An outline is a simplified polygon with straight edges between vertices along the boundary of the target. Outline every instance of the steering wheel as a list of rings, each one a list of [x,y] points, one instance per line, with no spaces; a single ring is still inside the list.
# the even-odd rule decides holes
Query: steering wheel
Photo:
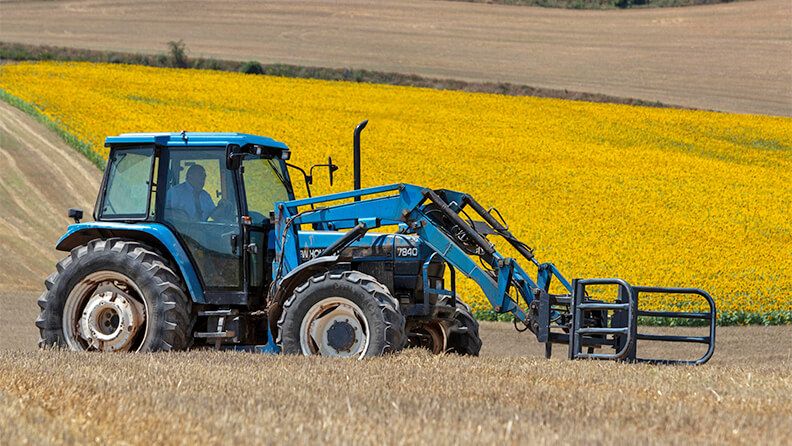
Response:
[[[214,210],[210,214],[208,218],[213,220],[217,222],[232,222],[235,220],[235,216],[233,203],[229,200],[225,198],[221,198],[218,202]]]

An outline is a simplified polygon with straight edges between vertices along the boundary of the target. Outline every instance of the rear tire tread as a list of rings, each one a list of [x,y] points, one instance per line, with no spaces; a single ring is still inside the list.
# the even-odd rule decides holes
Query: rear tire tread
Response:
[[[456,309],[453,317],[458,327],[464,328],[461,330],[457,330],[449,335],[447,352],[456,353],[462,355],[478,356],[482,346],[482,342],[479,335],[479,323],[473,316],[469,306],[457,298],[456,301]]]
[[[71,290],[58,290],[58,285],[64,276],[80,275],[79,270],[72,270],[94,255],[108,255],[108,251],[119,254],[139,265],[143,271],[154,283],[159,292],[153,299],[157,308],[150,308],[149,311],[157,311],[163,316],[159,327],[149,327],[149,335],[156,338],[149,344],[148,351],[164,351],[185,349],[189,346],[195,318],[192,312],[192,303],[179,276],[167,264],[165,259],[148,247],[138,242],[116,238],[90,240],[87,244],[72,249],[70,253],[56,264],[56,271],[45,280],[46,289],[37,302],[41,310],[35,324],[40,330],[39,346],[43,348],[52,346],[63,347],[67,345],[63,336],[62,321],[63,304]],[[61,291],[61,295],[55,295],[56,291]]]

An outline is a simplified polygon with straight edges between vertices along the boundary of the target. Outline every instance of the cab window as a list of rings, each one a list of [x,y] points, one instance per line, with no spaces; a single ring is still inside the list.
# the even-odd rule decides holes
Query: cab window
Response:
[[[243,160],[243,176],[248,213],[252,220],[254,225],[263,225],[269,218],[269,213],[274,211],[274,203],[280,201],[289,201],[291,192],[287,189],[287,182],[283,174],[281,160],[263,158],[247,154]]]
[[[146,148],[133,148],[113,150],[108,160],[108,171],[100,215],[105,219],[145,219],[148,213],[150,188],[154,150],[151,146]]]
[[[161,191],[162,218],[182,239],[196,266],[206,288],[210,291],[229,291],[241,289],[242,283],[239,216],[234,172],[225,168],[225,150],[218,148],[201,149],[171,149],[167,155],[166,172],[166,180]]]

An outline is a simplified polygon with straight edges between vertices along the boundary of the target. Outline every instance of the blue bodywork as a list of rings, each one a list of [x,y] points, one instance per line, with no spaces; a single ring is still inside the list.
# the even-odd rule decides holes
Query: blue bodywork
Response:
[[[533,261],[538,268],[536,282],[513,258],[506,258],[495,251],[489,272],[473,259],[450,236],[425,214],[426,188],[408,184],[394,184],[286,202],[276,203],[276,259],[273,269],[273,280],[277,281],[301,264],[300,253],[307,236],[297,229],[302,225],[330,225],[337,229],[349,228],[356,224],[364,223],[368,229],[392,225],[407,225],[407,233],[417,237],[418,242],[430,248],[423,260],[428,261],[430,256],[438,255],[449,265],[477,283],[495,310],[502,313],[511,312],[519,321],[526,321],[527,317],[518,303],[509,296],[513,285],[528,305],[532,300],[536,289],[548,290],[553,276],[571,293],[572,287],[553,264]],[[374,195],[378,196],[360,201],[299,211],[303,207],[346,199],[360,198]],[[457,203],[461,203],[464,193],[445,191]]]
[[[73,247],[80,245],[85,238],[80,239],[82,234],[99,234],[103,232],[114,235],[122,231],[126,234],[136,234],[135,238],[139,239],[143,236],[150,236],[157,240],[162,246],[167,248],[171,256],[174,260],[180,271],[193,301],[197,303],[205,303],[204,291],[195,269],[183,247],[170,229],[159,223],[149,223],[145,222],[137,223],[109,222],[83,222],[69,225],[65,234],[59,238],[56,248],[60,250],[69,250]],[[96,238],[96,235],[90,235],[88,239]]]
[[[553,277],[557,278],[566,289],[571,292],[571,285],[552,264],[541,264],[531,259],[540,268],[535,280],[514,260],[495,253],[490,271],[482,267],[424,213],[422,206],[426,201],[425,188],[407,184],[393,184],[304,199],[275,203],[275,227],[268,235],[268,247],[276,250],[276,260],[273,266],[273,280],[277,281],[344,235],[341,231],[363,223],[367,229],[398,225],[402,228],[401,234],[386,234],[368,233],[353,243],[350,248],[404,245],[415,248],[416,260],[426,264],[438,256],[449,265],[477,283],[496,311],[513,313],[519,320],[527,320],[520,305],[509,297],[510,287],[515,286],[528,304],[531,300],[535,288],[547,290]],[[82,234],[136,234],[154,239],[168,251],[181,273],[193,301],[197,303],[205,303],[204,291],[198,274],[185,249],[171,230],[165,225],[154,222],[137,222],[131,223],[102,221],[72,224],[58,242],[59,249],[67,250],[76,245]],[[281,152],[281,158],[288,158],[289,149],[284,143],[265,137],[240,133],[131,133],[106,138],[105,145],[111,147],[151,144],[161,147],[224,147],[230,145],[263,147]],[[313,207],[332,201],[363,198],[367,199],[326,207]],[[461,202],[462,193],[450,191],[452,201]],[[368,260],[384,260],[373,254]],[[301,230],[310,226],[321,230]],[[395,251],[391,250],[390,256],[395,261]],[[297,212],[309,205],[311,209]],[[424,283],[428,290],[428,282],[424,276]],[[426,275],[426,268],[421,272]]]
[[[492,266],[496,273],[497,280],[466,253],[423,213],[420,206],[424,200],[421,187],[407,184],[396,184],[279,203],[276,204],[276,227],[268,239],[275,242],[276,261],[272,271],[285,275],[311,257],[300,252],[324,249],[342,236],[343,232],[327,231],[298,231],[298,226],[319,223],[331,223],[338,229],[351,226],[353,222],[367,221],[370,228],[409,223],[409,234],[390,234],[368,233],[350,247],[374,247],[387,244],[398,244],[418,248],[420,260],[425,263],[433,256],[438,255],[449,264],[477,283],[494,308],[500,312],[512,312],[520,321],[527,318],[519,304],[509,297],[510,287],[515,283],[521,286],[520,293],[529,305],[535,288],[547,289],[554,276],[571,292],[571,285],[551,263],[540,264],[536,281],[513,259],[496,254],[497,261]],[[69,247],[68,241],[84,231],[133,231],[153,237],[168,249],[180,271],[194,302],[204,304],[204,293],[197,273],[186,252],[172,231],[164,225],[156,223],[87,222],[70,225],[58,242],[58,247]],[[396,192],[392,195],[307,211],[292,215],[292,211],[308,205],[383,193]],[[286,233],[285,239],[276,235]],[[382,260],[374,256],[371,260]]]
[[[496,311],[513,313],[518,320],[526,321],[526,316],[518,303],[509,296],[513,286],[528,304],[537,289],[547,290],[554,276],[571,293],[571,285],[552,264],[540,264],[532,258],[539,270],[535,280],[514,260],[494,252],[487,267],[482,266],[452,239],[447,231],[426,215],[426,188],[407,184],[392,184],[316,197],[275,203],[274,226],[267,235],[267,248],[274,250],[276,259],[272,268],[273,279],[276,283],[302,264],[318,255],[345,234],[343,230],[362,224],[367,231],[385,226],[398,226],[401,230],[396,234],[365,233],[345,248],[357,252],[356,262],[408,261],[422,265],[415,278],[423,280],[423,290],[435,294],[453,294],[454,280],[451,291],[431,287],[426,273],[430,263],[441,259],[451,269],[452,277],[457,270],[477,283]],[[154,221],[124,222],[97,221],[71,225],[58,242],[58,249],[68,250],[97,237],[123,237],[149,240],[168,252],[181,273],[193,302],[201,304],[207,301],[200,277],[181,241],[168,226]],[[231,146],[264,148],[279,159],[289,159],[289,149],[284,143],[265,137],[240,133],[183,133],[131,133],[106,138],[105,145],[114,148],[151,144],[160,147],[226,147]],[[465,194],[444,190],[450,203],[462,203]],[[356,200],[329,206],[325,204],[340,200]],[[397,251],[407,254],[397,256]]]
[[[67,251],[95,238],[121,236],[134,239],[153,238],[163,247],[167,249],[182,275],[191,298],[196,303],[205,303],[204,290],[195,268],[183,246],[171,230],[165,225],[153,222],[141,222],[135,223],[95,221],[68,225],[66,232],[59,238],[56,247],[62,251]],[[303,261],[311,258],[318,252],[330,245],[344,233],[325,231],[300,231],[300,248],[304,254],[301,257]],[[416,236],[370,233],[351,245],[352,248],[376,247],[385,245],[419,247],[423,246]],[[275,249],[274,230],[269,233],[268,241],[271,249]],[[383,257],[371,256],[368,260],[374,261],[383,260]],[[429,255],[423,247],[420,252]]]

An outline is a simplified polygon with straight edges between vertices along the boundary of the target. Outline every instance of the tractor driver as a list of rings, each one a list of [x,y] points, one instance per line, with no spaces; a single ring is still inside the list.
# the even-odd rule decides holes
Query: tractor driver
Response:
[[[185,181],[170,189],[167,195],[166,210],[174,213],[176,218],[196,222],[205,222],[209,220],[217,222],[232,222],[236,220],[236,207],[231,200],[223,198],[215,205],[209,193],[204,190],[206,179],[206,172],[203,166],[193,163],[187,170]]]
[[[168,210],[175,211],[182,217],[188,220],[203,222],[207,220],[214,212],[216,208],[214,203],[209,193],[204,190],[204,186],[206,181],[206,172],[203,166],[196,164],[192,164],[187,171],[185,181],[172,188],[168,193],[167,202],[167,206]]]

